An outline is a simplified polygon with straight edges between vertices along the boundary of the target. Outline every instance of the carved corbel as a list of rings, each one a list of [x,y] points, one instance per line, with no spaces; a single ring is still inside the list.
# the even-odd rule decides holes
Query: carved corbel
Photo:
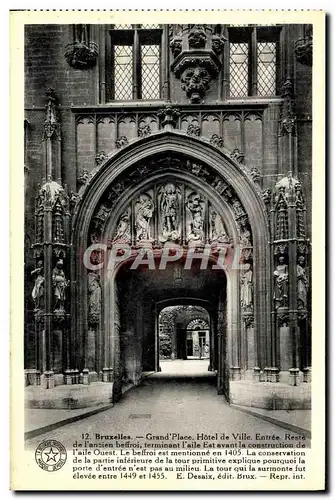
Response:
[[[76,69],[87,69],[93,67],[96,63],[98,55],[98,45],[94,42],[90,40],[89,26],[86,24],[77,24],[73,26],[73,42],[67,45],[65,49],[65,58],[69,65]]]
[[[177,78],[180,78],[181,82],[181,87],[185,92],[191,103],[199,103],[203,102],[206,92],[210,87],[211,80],[216,76],[219,71],[222,64],[216,54],[212,50],[198,49],[193,50],[183,51],[174,59],[171,68]]]

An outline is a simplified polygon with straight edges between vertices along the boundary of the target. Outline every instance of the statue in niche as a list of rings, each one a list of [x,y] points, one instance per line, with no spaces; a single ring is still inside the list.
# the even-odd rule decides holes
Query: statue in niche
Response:
[[[197,192],[192,192],[188,197],[186,205],[189,210],[191,214],[191,219],[187,225],[187,241],[200,241],[204,239],[204,221],[202,200],[201,196]]]
[[[34,311],[36,312],[40,310],[42,306],[42,301],[44,294],[44,275],[43,262],[41,259],[37,264],[37,268],[35,269],[31,272],[31,276],[36,276],[35,281],[35,283],[32,292],[32,296],[34,303],[35,306]]]
[[[92,272],[88,274],[88,292],[89,296],[88,313],[88,320],[90,325],[94,325],[98,323],[100,318],[101,312],[101,292],[100,275],[96,273]]]
[[[214,210],[213,210],[211,214],[210,225],[211,223],[211,238],[213,242],[224,243],[225,243],[229,242],[229,238],[227,234],[223,223],[221,218],[218,213]]]
[[[305,258],[302,254],[298,258],[298,262],[296,270],[297,285],[297,289],[298,297],[297,295],[298,305],[298,309],[307,309],[307,296],[309,285],[308,276],[307,278],[305,267]]]
[[[141,194],[136,203],[136,241],[143,241],[141,240],[150,241],[150,223],[154,210],[154,205],[153,201],[150,196],[145,194]]]
[[[232,202],[233,209],[236,217],[238,217],[244,214],[244,211],[242,206],[239,200],[237,199],[233,199]]]
[[[55,267],[52,272],[52,283],[54,292],[55,306],[54,312],[65,312],[64,309],[65,296],[66,290],[70,282],[66,279],[63,267],[63,260],[59,259],[57,262]]]
[[[241,277],[241,294],[240,298],[242,310],[245,312],[251,312],[253,304],[253,272],[250,263],[245,264],[246,270]]]
[[[178,240],[180,236],[178,218],[179,220],[179,204],[178,191],[176,186],[172,183],[169,183],[164,186],[162,190],[162,194],[160,203],[161,215],[162,236],[161,241],[174,241]]]
[[[131,238],[130,219],[130,211],[129,209],[121,215],[118,224],[113,241],[125,242],[129,242]]]
[[[285,257],[281,255],[278,260],[278,264],[276,269],[274,272],[275,281],[274,292],[274,299],[276,304],[276,308],[283,307],[288,307],[288,267],[285,261]]]

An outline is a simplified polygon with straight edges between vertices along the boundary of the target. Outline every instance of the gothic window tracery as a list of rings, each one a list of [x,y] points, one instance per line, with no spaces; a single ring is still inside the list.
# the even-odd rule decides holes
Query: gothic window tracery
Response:
[[[158,25],[115,25],[114,29],[110,30],[110,35],[111,45],[107,48],[110,53],[111,65],[111,69],[107,73],[108,86],[107,87],[109,100],[124,100],[141,99],[146,100],[159,99],[161,90],[160,73],[161,75],[161,35],[162,31]]]
[[[239,98],[254,95],[266,97],[277,95],[278,91],[279,43],[279,39],[280,27],[250,26],[234,25],[229,28],[229,49],[230,97]]]

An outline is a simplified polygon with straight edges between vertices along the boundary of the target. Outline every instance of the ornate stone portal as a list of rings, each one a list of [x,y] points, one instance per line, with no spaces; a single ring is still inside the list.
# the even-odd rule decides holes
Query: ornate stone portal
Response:
[[[178,244],[185,248],[194,247],[196,252],[208,245],[215,251],[221,248],[235,250],[237,266],[231,274],[227,303],[219,303],[220,320],[214,319],[223,331],[217,332],[220,355],[228,357],[220,363],[220,387],[229,396],[228,380],[237,381],[249,372],[256,373],[256,380],[278,381],[279,370],[285,370],[282,359],[287,353],[266,352],[266,346],[259,332],[262,327],[267,333],[266,341],[273,347],[272,338],[281,339],[289,328],[289,338],[308,330],[308,296],[309,286],[304,216],[305,205],[300,183],[291,176],[279,182],[268,196],[269,212],[254,185],[240,165],[228,159],[229,167],[255,198],[254,207],[260,206],[257,221],[270,218],[271,240],[274,255],[273,266],[261,267],[261,255],[266,255],[268,240],[265,224],[261,230],[264,240],[258,238],[257,259],[254,254],[255,218],[251,226],[249,201],[228,181],[229,176],[221,174],[221,170],[185,154],[175,153],[170,156],[158,154],[128,167],[100,190],[100,197],[84,215],[80,215],[81,201],[75,203],[73,246],[78,250],[96,243],[127,243],[136,253],[145,245],[160,253],[166,243]],[[63,364],[72,367],[64,373],[67,383],[77,383],[80,371],[83,383],[99,380],[109,382],[114,381],[117,373],[124,374],[122,362],[123,342],[128,342],[122,311],[123,304],[119,294],[120,283],[109,283],[107,274],[84,269],[76,254],[69,270],[66,249],[68,234],[66,214],[69,206],[64,188],[53,180],[41,190],[36,212],[36,249],[45,241],[42,209],[45,203],[51,203],[55,213],[50,224],[53,229],[55,250],[64,246],[63,254],[56,255],[48,268],[41,265],[42,253],[36,254],[35,284],[33,292],[37,317],[45,299],[45,287],[49,286],[49,309],[54,316],[53,325],[61,325],[61,317],[67,320],[70,310],[69,297],[82,307],[79,317],[75,311],[72,321],[76,331],[76,337],[69,337],[69,346],[74,345],[74,356]],[[109,159],[81,189],[79,200],[85,200],[86,194],[96,187],[96,178],[109,171]],[[293,354],[285,371],[292,373],[291,383],[298,384],[297,367],[309,367],[307,352],[302,365]],[[272,287],[273,321],[264,314],[267,298],[259,292],[262,286]],[[288,223],[293,205],[296,223],[294,233]],[[101,255],[97,252],[92,262],[101,263]],[[296,306],[292,301],[292,286],[296,291]],[[296,313],[293,322],[292,309],[294,305]],[[177,286],[183,287],[182,275]],[[71,287],[66,286],[71,276]],[[224,293],[221,300],[227,301]]]

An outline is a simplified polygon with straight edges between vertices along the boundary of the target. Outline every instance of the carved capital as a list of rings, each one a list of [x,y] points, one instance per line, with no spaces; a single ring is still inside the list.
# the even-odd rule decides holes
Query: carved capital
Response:
[[[188,51],[183,51],[176,57],[171,66],[171,68],[177,78],[181,78],[181,87],[185,92],[191,103],[200,103],[202,102],[206,92],[210,87],[211,79],[217,74],[220,69],[221,63],[217,56],[212,51],[204,50],[190,50]]]
[[[263,200],[266,205],[269,205],[271,201],[271,197],[272,193],[271,189],[268,188],[268,189],[263,190],[261,194]]]
[[[120,149],[121,148],[126,146],[127,144],[128,146],[128,140],[126,136],[120,136],[115,140],[115,144],[116,148]]]
[[[260,182],[261,176],[259,170],[258,171],[257,167],[252,167],[249,173],[249,176],[253,182],[257,184],[258,183]]]
[[[287,310],[286,308],[286,310],[282,310],[277,313],[277,318],[278,326],[288,326],[289,322],[289,314]]]

